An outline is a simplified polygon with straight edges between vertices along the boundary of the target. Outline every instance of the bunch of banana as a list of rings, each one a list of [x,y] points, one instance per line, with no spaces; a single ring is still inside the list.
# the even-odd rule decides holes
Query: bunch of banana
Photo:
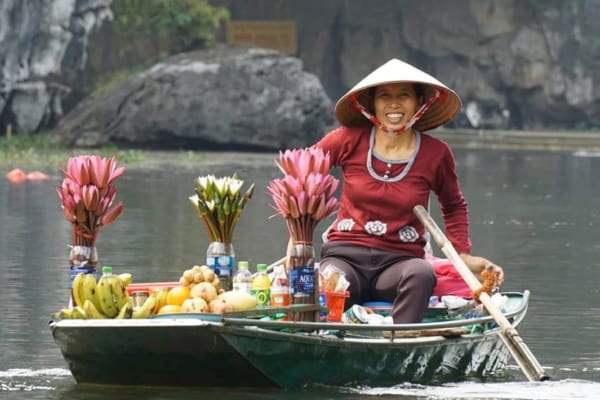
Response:
[[[74,279],[72,289],[72,294],[75,307],[81,308],[85,314],[86,318],[131,318],[133,310],[133,305],[126,289],[125,279],[131,283],[131,274],[123,274],[123,279],[118,275],[102,276],[97,282],[93,274],[78,274]]]
[[[62,319],[87,319],[87,316],[85,312],[82,307],[77,306],[70,308],[63,308],[57,312],[51,315],[51,319],[55,321]]]

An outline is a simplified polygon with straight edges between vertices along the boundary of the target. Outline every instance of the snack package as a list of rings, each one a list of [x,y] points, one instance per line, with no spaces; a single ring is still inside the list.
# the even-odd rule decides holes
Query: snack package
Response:
[[[346,291],[350,284],[345,277],[345,273],[338,268],[328,263],[323,269],[320,274],[321,282],[322,286],[326,292],[342,292]]]

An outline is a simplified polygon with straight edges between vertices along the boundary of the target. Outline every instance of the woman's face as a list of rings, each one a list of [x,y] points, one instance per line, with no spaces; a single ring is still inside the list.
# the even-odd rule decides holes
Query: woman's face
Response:
[[[381,85],[376,87],[374,93],[374,105],[375,117],[386,126],[391,129],[396,129],[400,128],[407,123],[415,113],[420,105],[421,101],[417,96],[413,83],[393,83]]]

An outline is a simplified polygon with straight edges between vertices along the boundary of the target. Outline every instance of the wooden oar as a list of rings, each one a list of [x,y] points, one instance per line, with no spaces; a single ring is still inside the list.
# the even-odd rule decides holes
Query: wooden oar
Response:
[[[479,297],[479,301],[483,304],[489,313],[494,319],[501,329],[500,336],[502,340],[523,372],[530,381],[544,381],[550,378],[545,372],[535,357],[524,342],[517,331],[510,323],[494,303],[491,298],[486,292],[482,292]],[[449,240],[448,240],[423,206],[417,205],[413,210],[417,217],[430,233],[433,239],[455,267],[463,279],[468,285],[473,292],[481,287],[481,283],[474,275],[459,255]]]
[[[283,265],[286,260],[287,256],[285,256],[280,259],[274,262],[267,266],[267,271],[268,273],[272,271],[273,271],[274,267],[278,265]]]

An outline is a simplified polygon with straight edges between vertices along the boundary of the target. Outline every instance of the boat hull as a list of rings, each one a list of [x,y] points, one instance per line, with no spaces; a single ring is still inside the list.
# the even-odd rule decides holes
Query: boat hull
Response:
[[[200,321],[183,321],[184,323],[170,323],[164,320],[81,320],[68,320],[51,324],[51,331],[77,383],[98,383],[102,384],[228,387],[234,386],[247,387],[276,387],[275,383],[256,369],[223,339],[221,335],[215,332],[211,323]]]
[[[489,377],[503,371],[510,355],[501,339],[500,330],[490,316],[466,319],[451,319],[417,324],[372,326],[367,325],[278,321],[220,316],[183,314],[146,319],[63,320],[49,323],[52,334],[77,382],[82,383],[218,387],[297,388],[316,385],[337,386],[391,386],[406,382],[417,383],[437,383]],[[526,313],[529,293],[508,295],[510,311],[505,314],[514,326],[519,325]]]
[[[244,328],[233,328],[223,334],[227,341],[264,374],[270,377],[280,386],[286,388],[296,388],[312,385],[343,386],[389,386],[404,382],[419,383],[436,383],[486,377],[503,370],[507,364],[509,353],[496,332],[448,338],[438,336],[423,338],[397,339],[393,341],[382,339],[362,339],[354,341],[347,338],[305,336],[265,331],[257,332]]]

